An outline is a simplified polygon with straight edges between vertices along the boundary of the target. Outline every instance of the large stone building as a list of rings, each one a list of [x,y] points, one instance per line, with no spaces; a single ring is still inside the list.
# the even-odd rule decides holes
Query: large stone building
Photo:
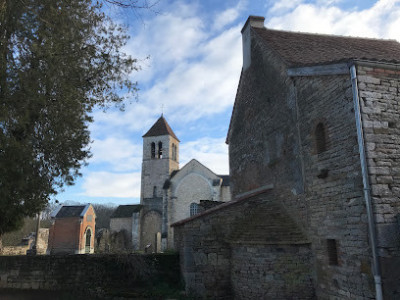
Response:
[[[230,173],[233,200],[188,219],[172,224],[175,230],[175,245],[180,249],[182,269],[187,290],[197,296],[218,299],[383,299],[400,299],[400,232],[399,227],[400,199],[400,44],[395,41],[288,32],[266,29],[263,17],[249,17],[242,31],[243,41],[243,66],[227,139],[229,145]]]
[[[112,218],[110,228],[112,233],[123,229],[128,230],[132,228],[130,236],[133,250],[143,250],[149,252],[156,252],[174,248],[173,230],[169,225],[173,223],[194,215],[231,199],[228,175],[217,175],[199,162],[194,159],[187,163],[183,168],[179,169],[179,140],[163,116],[161,116],[143,137],[143,152],[140,205],[132,206],[120,206]],[[118,211],[123,211],[123,218],[119,216]],[[133,212],[127,214],[128,210]]]

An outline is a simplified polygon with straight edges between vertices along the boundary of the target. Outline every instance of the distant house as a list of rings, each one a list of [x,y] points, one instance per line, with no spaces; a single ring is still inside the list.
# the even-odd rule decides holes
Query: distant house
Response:
[[[69,254],[77,254],[94,253],[95,222],[96,216],[93,206],[90,204],[85,205],[75,206],[61,206],[58,210],[53,213],[52,218],[53,223],[49,231],[49,243],[47,253],[52,254],[62,253]]]
[[[110,218],[110,230],[111,234],[118,233],[125,233],[126,243],[127,249],[133,249],[134,245],[138,243],[138,237],[137,239],[138,231],[132,229],[137,227],[139,223],[139,217],[140,211],[142,207],[141,205],[119,205],[113,213]]]

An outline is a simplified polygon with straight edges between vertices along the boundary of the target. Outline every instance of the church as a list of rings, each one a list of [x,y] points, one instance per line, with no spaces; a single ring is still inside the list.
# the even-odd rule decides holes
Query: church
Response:
[[[198,161],[193,159],[180,169],[179,164],[179,145],[180,141],[167,122],[163,115],[151,127],[143,136],[143,149],[140,205],[120,205],[111,217],[110,228],[111,232],[117,232],[125,230],[131,249],[149,252],[159,252],[168,249],[174,249],[174,232],[170,225],[184,219],[189,218],[205,210],[230,200],[229,176],[216,174]]]

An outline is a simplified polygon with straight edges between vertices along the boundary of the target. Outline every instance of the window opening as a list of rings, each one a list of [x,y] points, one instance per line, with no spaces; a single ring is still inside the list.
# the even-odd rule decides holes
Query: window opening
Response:
[[[190,216],[194,216],[194,215],[198,214],[198,204],[196,203],[191,203],[190,206]]]
[[[337,241],[334,239],[327,239],[327,249],[329,261],[329,265],[338,265],[338,256],[337,245]]]
[[[325,129],[323,123],[318,123],[316,127],[315,132],[316,150],[318,154],[319,154],[325,151],[326,151],[326,142]]]
[[[85,253],[90,253],[91,239],[91,230],[89,228],[86,230],[86,234],[85,249]]]
[[[151,158],[155,158],[155,144],[153,141],[151,144]]]
[[[158,158],[162,158],[163,152],[162,146],[162,142],[159,142],[158,145]]]
[[[175,162],[176,160],[176,146],[173,142],[172,147],[172,158]]]
[[[153,197],[156,197],[157,193],[157,188],[155,185],[153,188]]]

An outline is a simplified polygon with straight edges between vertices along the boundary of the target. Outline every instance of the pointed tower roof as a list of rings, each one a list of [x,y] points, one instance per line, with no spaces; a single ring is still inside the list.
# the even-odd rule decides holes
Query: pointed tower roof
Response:
[[[163,116],[162,114],[161,116],[154,124],[147,133],[142,136],[144,137],[168,135],[169,135],[173,137],[180,142],[180,140],[178,139],[173,131]]]

